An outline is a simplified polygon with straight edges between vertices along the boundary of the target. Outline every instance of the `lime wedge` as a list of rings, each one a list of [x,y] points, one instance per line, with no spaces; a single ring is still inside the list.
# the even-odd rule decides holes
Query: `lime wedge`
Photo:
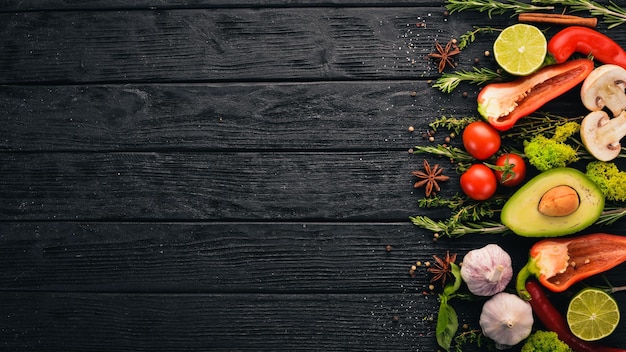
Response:
[[[581,291],[574,296],[569,304],[566,317],[569,326],[572,333],[582,340],[589,341],[599,340],[611,334],[616,328],[620,319],[620,314],[617,302],[609,294],[602,290],[593,288],[588,288]]]
[[[511,74],[521,76],[529,75],[537,70],[543,65],[547,51],[547,41],[544,34],[535,26],[520,23],[505,28],[499,35],[495,41],[494,46],[494,56],[497,63],[506,71]]]

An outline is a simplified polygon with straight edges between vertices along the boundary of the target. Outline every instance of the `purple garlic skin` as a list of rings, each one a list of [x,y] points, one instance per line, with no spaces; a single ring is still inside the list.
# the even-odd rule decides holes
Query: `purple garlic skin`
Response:
[[[489,244],[484,247],[470,251],[464,257],[461,267],[461,275],[463,279],[472,293],[478,296],[491,296],[504,290],[513,277],[513,272],[510,255],[496,244]]]

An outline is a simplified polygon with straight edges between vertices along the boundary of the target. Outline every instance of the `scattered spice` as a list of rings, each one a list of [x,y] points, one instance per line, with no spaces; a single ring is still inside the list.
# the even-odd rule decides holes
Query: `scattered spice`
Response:
[[[428,57],[438,60],[438,71],[439,73],[443,72],[446,67],[455,67],[455,64],[452,58],[453,56],[458,54],[461,52],[454,40],[450,40],[444,47],[437,41],[435,41],[435,46],[436,52],[428,54]]]
[[[451,254],[447,250],[446,255],[443,259],[435,255],[432,256],[435,260],[435,264],[431,267],[428,268],[428,271],[434,275],[430,282],[441,282],[443,288],[449,279],[454,279],[452,271],[452,265],[456,260],[457,254]]]
[[[449,176],[443,175],[443,168],[441,168],[439,164],[435,164],[431,169],[431,167],[427,160],[424,160],[424,170],[417,171],[413,171],[412,174],[421,179],[414,184],[414,188],[425,187],[425,196],[428,197],[432,195],[434,191],[439,192],[441,189],[438,182],[443,182],[449,180]]]

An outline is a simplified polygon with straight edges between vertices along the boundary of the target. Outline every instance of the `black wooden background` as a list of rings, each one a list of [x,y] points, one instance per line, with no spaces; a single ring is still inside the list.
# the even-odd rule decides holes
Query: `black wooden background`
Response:
[[[4,0],[0,6],[0,284],[0,349],[4,351],[297,351],[302,350],[437,351],[434,333],[437,298],[428,288],[430,277],[422,267],[413,278],[407,273],[412,264],[432,260],[432,254],[460,253],[494,241],[512,253],[516,266],[523,265],[530,240],[509,236],[470,236],[433,242],[431,233],[410,225],[409,216],[420,214],[443,218],[444,212],[417,208],[424,190],[413,190],[411,171],[420,168],[424,157],[407,153],[412,146],[430,143],[422,138],[429,122],[442,115],[475,116],[477,86],[463,86],[452,94],[442,94],[430,86],[438,76],[434,63],[425,59],[437,40],[444,43],[477,25],[502,27],[515,22],[515,18],[474,13],[444,15],[443,1],[427,0],[366,1],[350,0],[153,0],[31,1]],[[475,65],[493,67],[492,59],[483,57],[496,35],[485,34],[458,56],[459,68],[468,69]],[[477,329],[479,306],[458,302],[462,322]],[[574,94],[553,104],[562,113],[575,116],[582,110]],[[444,185],[443,195],[458,193],[458,175],[446,168],[452,179]],[[610,33],[615,40],[626,45],[626,31],[614,28]],[[611,278],[618,283],[621,276],[617,268]],[[626,344],[617,336],[610,342]]]

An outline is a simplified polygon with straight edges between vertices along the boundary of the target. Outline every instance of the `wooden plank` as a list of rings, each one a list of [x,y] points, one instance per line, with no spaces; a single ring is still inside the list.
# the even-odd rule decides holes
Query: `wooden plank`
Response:
[[[2,292],[0,296],[2,300],[0,327],[0,337],[4,351],[199,351],[259,351],[344,350],[376,351],[383,350],[412,351],[418,346],[436,350],[433,334],[434,323],[428,319],[432,314],[437,299],[410,294],[382,295],[335,294],[323,295],[242,295],[198,294],[182,295],[160,294],[115,294]],[[393,316],[398,316],[400,320],[393,323]]]
[[[1,305],[0,338],[4,351],[187,351],[309,351],[313,350],[334,351],[392,351],[438,350],[434,336],[437,300],[435,295],[407,294],[341,294],[287,295],[159,294],[120,294],[0,292]],[[460,325],[467,324],[469,329],[479,329],[478,319],[482,305],[481,301],[470,303],[457,298],[449,302],[458,311]],[[602,343],[623,348],[624,323]],[[464,351],[482,351],[474,345],[463,346]],[[624,303],[624,296],[616,295],[617,302]]]
[[[409,268],[417,262],[433,261],[432,255],[443,256],[447,249],[460,254],[459,259],[469,250],[482,246],[486,236],[466,236],[451,243],[445,240],[433,244],[432,233],[419,229],[407,221],[400,223],[371,224],[365,223],[78,223],[72,222],[0,223],[0,263],[3,269],[0,273],[0,290],[107,292],[256,292],[292,293],[333,292],[401,293],[428,290],[429,276],[422,266],[413,278],[409,274]],[[526,261],[526,253],[514,249],[528,246],[529,240],[517,237],[492,236],[487,239],[516,254],[515,267],[521,267]]]
[[[406,149],[425,142],[421,136],[433,119],[442,115],[463,116],[477,116],[476,109],[459,94],[441,95],[426,82],[371,82],[331,82],[282,84],[278,83],[170,85],[24,86],[0,86],[0,120],[5,128],[0,144],[0,149],[6,151],[36,151],[221,150],[357,150]],[[410,125],[415,127],[415,133],[407,132]]]
[[[404,151],[392,152],[346,152],[324,153],[288,152],[266,153],[244,152],[202,153],[3,153],[0,165],[0,187],[3,201],[0,205],[0,220],[82,220],[114,219],[135,220],[139,219],[184,220],[263,220],[300,221],[308,219],[323,220],[380,221],[404,221],[415,212],[417,199],[424,193],[413,194],[411,170],[421,166],[422,157],[411,155]],[[457,190],[458,175],[448,170],[451,175],[449,190]]]
[[[467,19],[459,18],[455,26],[450,26],[441,7],[394,7],[334,8],[314,8],[160,10],[156,11],[96,11],[22,12],[0,13],[0,31],[4,34],[0,46],[0,83],[85,82],[117,82],[158,81],[181,82],[284,80],[349,80],[433,78],[437,76],[436,66],[425,58],[433,49],[435,40],[445,41],[470,29],[477,22],[467,23]],[[474,58],[485,50],[485,46],[458,58],[470,68]],[[500,16],[489,21],[490,25],[498,27],[510,20]]]
[[[442,6],[441,2],[430,0],[395,0],[391,1],[375,0],[268,0],[261,2],[257,0],[132,0],[91,0],[87,1],[75,0],[47,0],[44,4],[36,0],[5,0],[0,6],[0,11],[59,10],[88,10],[111,9],[144,9],[183,8],[216,7],[226,8],[231,7],[299,7],[322,6],[337,6],[346,7],[357,6],[361,7],[378,6],[394,7],[399,6]],[[598,0],[597,3],[608,4],[608,0]]]
[[[0,11],[17,11],[68,10],[137,9],[143,10],[148,9],[167,9],[176,8],[180,9],[191,8],[201,8],[206,7],[210,8],[249,7],[299,7],[322,6],[359,7],[382,6],[390,7],[403,6],[439,6],[439,3],[431,0],[397,0],[391,1],[373,0],[268,0],[261,2],[257,0],[140,0],[91,0],[87,1],[81,0],[48,0],[43,3],[36,0],[5,0],[0,5]]]

